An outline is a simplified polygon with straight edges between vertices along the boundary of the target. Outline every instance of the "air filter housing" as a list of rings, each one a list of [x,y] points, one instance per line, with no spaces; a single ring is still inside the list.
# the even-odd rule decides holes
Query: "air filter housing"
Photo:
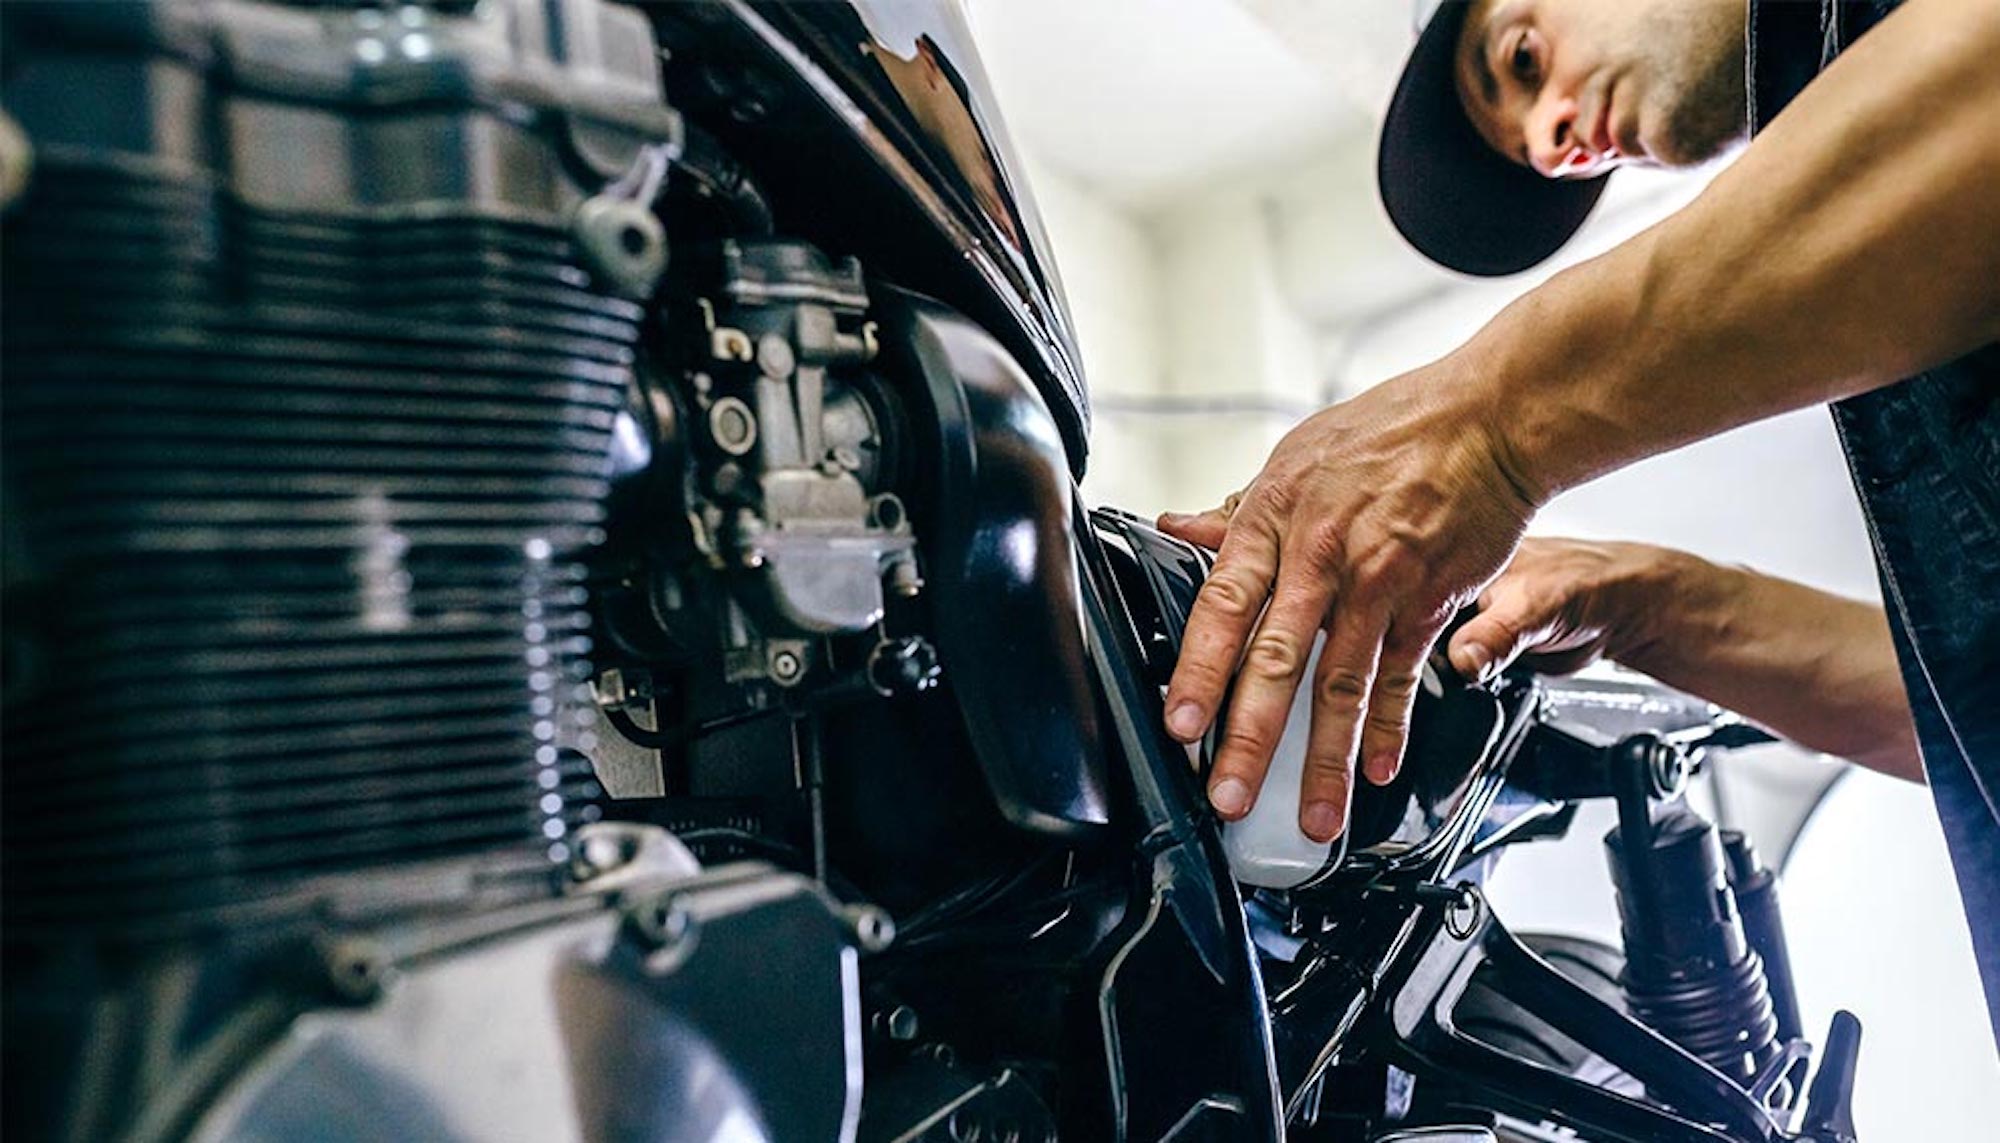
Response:
[[[645,148],[675,137],[643,16],[591,0],[488,2],[455,14],[391,6],[339,10],[214,0],[190,3],[5,5],[5,106],[34,145],[34,177],[4,221],[4,360],[0,362],[5,494],[4,882],[8,938],[49,931],[174,932],[297,911],[304,887],[413,862],[487,853],[560,861],[571,820],[562,745],[589,709],[574,702],[589,644],[579,553],[598,539],[612,432],[631,381],[642,308],[600,287],[581,259],[570,220]]]

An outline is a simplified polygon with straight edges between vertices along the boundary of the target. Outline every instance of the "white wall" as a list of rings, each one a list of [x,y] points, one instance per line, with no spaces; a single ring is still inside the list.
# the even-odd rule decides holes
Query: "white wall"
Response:
[[[1151,236],[1129,214],[1030,153],[1023,156],[1041,218],[1054,246],[1058,270],[1069,304],[1086,376],[1098,404],[1116,404],[1121,396],[1145,397],[1160,392],[1164,385],[1164,352],[1159,315],[1162,304],[1158,260]],[[1156,473],[1163,464],[1158,441],[1141,427],[1116,416],[1097,416],[1091,442],[1091,468],[1083,488],[1092,502],[1136,508],[1152,503]]]
[[[1878,597],[1870,545],[1827,412],[1816,407],[1756,424],[1634,466],[1561,496],[1539,516],[1534,532],[1642,540],[1677,547],[1858,597]],[[1706,184],[1710,171],[1681,176],[1624,171],[1590,223],[1558,258],[1528,275],[1487,281],[1457,278],[1411,299],[1409,304],[1355,325],[1326,331],[1344,350],[1331,386],[1339,394],[1352,394],[1402,371],[1420,366],[1462,343],[1512,299],[1563,267],[1602,253],[1676,209]]]
[[[1057,253],[1098,413],[1088,496],[1143,512],[1207,507],[1249,481],[1280,436],[1309,411],[1448,353],[1514,297],[1561,265],[1607,249],[1686,200],[1705,178],[1626,178],[1562,261],[1516,279],[1481,281],[1445,274],[1415,261],[1378,215],[1365,137],[1309,156],[1290,167],[1241,177],[1142,211],[1120,207],[1042,163],[1029,167]],[[1827,416],[1817,408],[1774,419],[1638,465],[1558,498],[1536,522],[1537,532],[1661,542],[1865,598],[1876,594],[1870,549]]]

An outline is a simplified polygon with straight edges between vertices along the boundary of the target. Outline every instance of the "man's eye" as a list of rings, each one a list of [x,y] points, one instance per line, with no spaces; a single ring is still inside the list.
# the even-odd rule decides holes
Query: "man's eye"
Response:
[[[1536,80],[1536,63],[1525,34],[1516,40],[1512,53],[1510,64],[1513,75],[1523,84],[1532,86]]]

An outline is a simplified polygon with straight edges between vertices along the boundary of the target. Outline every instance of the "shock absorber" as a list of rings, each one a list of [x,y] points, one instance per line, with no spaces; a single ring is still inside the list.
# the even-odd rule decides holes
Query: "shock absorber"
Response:
[[[1726,871],[1724,852],[1716,827],[1677,798],[1685,763],[1672,761],[1680,753],[1652,735],[1641,735],[1620,744],[1616,779],[1620,822],[1606,839],[1620,912],[1627,959],[1622,984],[1633,1016],[1746,1087],[1781,1053],[1779,1022],[1762,960],[1748,938]]]

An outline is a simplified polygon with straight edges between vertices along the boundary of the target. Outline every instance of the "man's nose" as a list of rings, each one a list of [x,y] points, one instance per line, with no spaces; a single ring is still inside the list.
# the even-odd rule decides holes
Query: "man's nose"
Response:
[[[1596,157],[1584,148],[1578,136],[1578,111],[1576,101],[1570,96],[1553,94],[1545,89],[1532,108],[1524,126],[1530,166],[1543,176],[1553,178],[1573,174],[1595,162]]]

